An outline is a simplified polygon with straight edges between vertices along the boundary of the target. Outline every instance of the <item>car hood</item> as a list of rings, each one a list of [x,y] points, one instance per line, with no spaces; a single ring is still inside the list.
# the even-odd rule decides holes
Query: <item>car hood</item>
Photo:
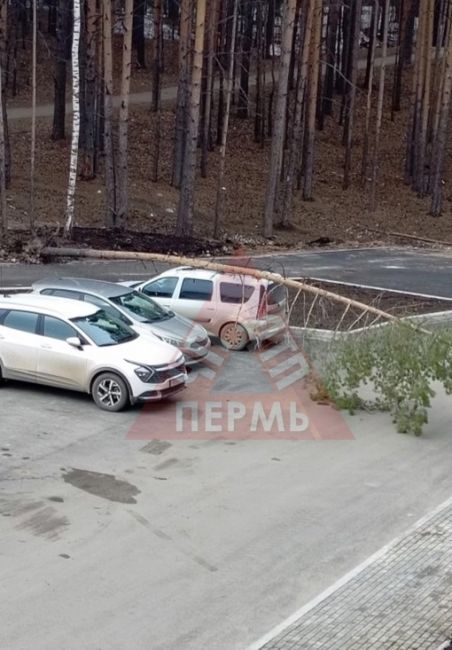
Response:
[[[158,339],[151,334],[141,334],[135,339],[121,344],[96,348],[99,350],[103,350],[108,358],[116,360],[126,360],[152,366],[157,365],[163,365],[176,363],[182,361],[183,357],[181,353],[177,348]]]
[[[151,332],[158,336],[170,338],[183,342],[191,343],[195,341],[200,341],[209,336],[204,328],[190,320],[176,314],[167,319],[150,323],[140,323],[140,331],[146,330]]]

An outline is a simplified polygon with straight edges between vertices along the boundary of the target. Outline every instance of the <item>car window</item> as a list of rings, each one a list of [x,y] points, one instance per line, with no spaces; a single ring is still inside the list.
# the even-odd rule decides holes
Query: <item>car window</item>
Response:
[[[79,336],[78,332],[72,327],[67,323],[57,318],[45,315],[44,319],[42,332],[44,336],[56,339],[65,341],[69,337]]]
[[[28,333],[36,333],[39,314],[27,311],[11,310],[4,316],[2,324],[6,327]]]
[[[213,282],[209,280],[205,280],[194,278],[185,278],[182,283],[182,284],[179,296],[180,299],[193,300],[207,301],[211,300],[213,289]]]
[[[239,304],[247,302],[254,292],[254,286],[238,283],[220,282],[220,298],[221,302]]]
[[[267,290],[267,302],[269,305],[281,303],[287,300],[287,290],[285,286],[277,283],[269,283]]]
[[[120,319],[111,315],[112,314],[102,309],[89,316],[84,317],[80,317],[73,319],[74,324],[78,326],[88,337],[92,339],[97,346],[105,346],[114,345],[135,339],[139,336]]]
[[[128,325],[132,324],[132,321],[130,320],[117,309],[106,300],[89,294],[83,294],[84,301],[94,305],[102,309],[111,314],[112,316],[121,320]]]
[[[77,291],[68,290],[64,289],[45,289],[40,292],[45,295],[50,295],[65,298],[76,300],[83,300],[83,297],[81,293]]]
[[[171,276],[172,277],[165,277],[157,279],[151,282],[144,286],[142,290],[146,295],[150,296],[170,298],[172,297],[179,278]]]
[[[112,297],[111,301],[124,309],[133,317],[142,322],[154,322],[168,319],[168,311],[164,309],[149,297],[140,292],[135,291],[131,291],[119,296]]]

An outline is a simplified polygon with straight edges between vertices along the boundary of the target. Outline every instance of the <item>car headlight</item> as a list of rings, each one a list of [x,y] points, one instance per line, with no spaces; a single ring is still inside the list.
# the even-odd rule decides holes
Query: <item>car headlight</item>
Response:
[[[135,366],[134,371],[136,375],[141,381],[145,383],[149,383],[155,374],[155,370],[150,367],[137,362],[126,360],[129,363]]]

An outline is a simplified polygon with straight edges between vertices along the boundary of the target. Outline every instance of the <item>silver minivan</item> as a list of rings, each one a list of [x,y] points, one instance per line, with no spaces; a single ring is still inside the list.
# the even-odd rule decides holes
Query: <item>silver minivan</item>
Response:
[[[211,344],[209,336],[204,327],[163,307],[149,297],[133,289],[111,282],[81,278],[47,278],[33,284],[33,292],[48,295],[79,300],[91,303],[103,309],[109,309],[116,315],[120,315],[126,323],[139,333],[151,332],[160,339],[178,348],[184,354],[186,366],[199,362],[207,356]]]

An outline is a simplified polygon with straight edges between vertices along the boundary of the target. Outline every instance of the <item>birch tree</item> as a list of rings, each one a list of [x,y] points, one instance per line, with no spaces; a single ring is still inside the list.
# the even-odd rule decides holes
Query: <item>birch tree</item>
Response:
[[[69,176],[67,193],[66,212],[66,219],[64,231],[67,236],[73,229],[75,210],[75,198],[77,175],[80,126],[80,86],[79,63],[79,50],[81,23],[80,0],[74,0],[73,11],[73,31],[72,54],[72,109],[73,113],[72,122],[72,132],[70,156]]]

